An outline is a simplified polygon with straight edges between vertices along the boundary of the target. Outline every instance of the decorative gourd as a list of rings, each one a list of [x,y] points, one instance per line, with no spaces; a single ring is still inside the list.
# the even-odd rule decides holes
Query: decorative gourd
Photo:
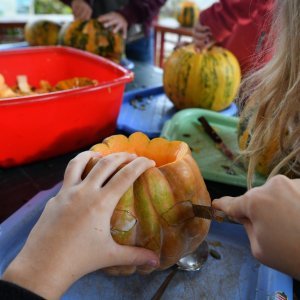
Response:
[[[88,51],[89,52],[106,57],[116,62],[119,62],[124,51],[124,41],[120,33],[114,33],[109,29],[104,28],[102,24],[95,19],[92,19],[88,21],[76,20],[70,23],[64,25],[60,32],[60,44]]]
[[[220,47],[212,47],[211,49],[200,52],[196,52],[194,45],[189,45],[177,49],[169,56],[164,65],[163,85],[166,94],[178,109],[189,108],[203,108],[218,111],[225,109],[231,104],[235,97],[239,88],[241,79],[241,73],[239,63],[233,54],[229,51]]]
[[[150,140],[145,134],[137,132],[127,137],[120,135],[116,135],[106,138],[103,142],[92,147],[93,151],[99,152],[103,156],[117,152],[124,152],[133,153],[156,161],[156,166],[148,170],[139,177],[120,200],[114,212],[111,223],[111,233],[115,241],[121,244],[144,247],[155,251],[160,258],[160,269],[165,269],[173,265],[183,256],[195,250],[207,235],[211,221],[193,217],[191,202],[206,205],[211,205],[210,197],[199,169],[191,154],[189,147],[186,143],[179,141],[169,141],[160,137]],[[143,273],[148,273],[154,270],[148,267],[119,267],[106,269],[111,275],[130,274],[136,271]],[[84,176],[90,171],[98,159],[94,159],[89,162]]]
[[[180,4],[179,10],[177,15],[177,19],[181,26],[186,27],[194,27],[199,18],[199,11],[200,13],[198,6],[195,2],[191,1],[185,1]]]
[[[59,32],[61,28],[60,24],[57,23],[52,21],[46,20],[38,20],[36,21],[30,22],[25,25],[24,33],[25,35],[25,39],[28,43],[31,46],[56,45],[58,42]]]

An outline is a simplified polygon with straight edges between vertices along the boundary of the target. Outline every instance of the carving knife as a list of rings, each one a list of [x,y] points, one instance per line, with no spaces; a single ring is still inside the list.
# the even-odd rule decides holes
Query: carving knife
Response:
[[[240,224],[240,223],[234,221],[222,211],[220,210],[218,210],[210,206],[192,204],[193,208],[193,212],[195,217],[203,218],[205,219],[214,220],[218,222],[227,222],[231,223]]]

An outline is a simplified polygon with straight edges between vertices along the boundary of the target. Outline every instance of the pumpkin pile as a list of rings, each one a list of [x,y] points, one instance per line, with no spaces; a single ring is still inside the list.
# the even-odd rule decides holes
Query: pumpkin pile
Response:
[[[36,21],[26,24],[25,29],[25,40],[32,46],[55,45],[59,44],[84,50],[107,58],[118,63],[121,59],[124,49],[124,41],[120,33],[114,33],[109,29],[105,28],[102,24],[95,19],[92,19],[87,21],[77,20],[67,23],[63,26],[51,21]]]
[[[241,72],[238,60],[230,51],[220,47],[213,47],[197,53],[193,44],[176,49],[167,59],[164,65],[163,85],[166,94],[174,104],[177,109],[192,108],[202,108],[216,111],[220,111],[228,107],[236,97],[240,85],[241,77]]]
[[[180,4],[179,9],[177,15],[177,19],[181,26],[186,27],[194,27],[194,26],[198,20],[200,11],[197,4],[195,2],[191,1],[185,1]]]
[[[194,217],[188,210],[188,203],[211,205],[210,197],[199,169],[191,154],[189,147],[186,143],[179,141],[171,141],[161,138],[149,139],[145,134],[137,132],[127,137],[120,135],[116,135],[106,138],[103,142],[92,147],[93,151],[99,152],[103,156],[117,152],[124,152],[133,153],[156,161],[156,166],[143,173],[123,196],[116,207],[111,222],[111,233],[115,241],[120,244],[143,247],[153,250],[160,258],[160,269],[165,269],[173,265],[182,257],[195,250],[205,238],[209,229],[210,221]],[[154,270],[147,266],[120,266],[107,269],[108,273],[115,275],[124,275],[131,274],[137,271],[141,273],[149,273]],[[99,159],[91,159],[85,171],[86,176]]]
[[[18,75],[16,78],[16,85],[10,87],[5,81],[4,77],[0,72],[0,100],[17,97],[32,95],[36,95],[53,92],[60,91],[82,87],[89,86],[94,86],[98,84],[98,80],[93,80],[89,78],[83,77],[76,77],[64,80],[59,81],[59,82],[52,86],[48,81],[44,80],[40,80],[39,86],[31,86],[28,81],[27,75]]]

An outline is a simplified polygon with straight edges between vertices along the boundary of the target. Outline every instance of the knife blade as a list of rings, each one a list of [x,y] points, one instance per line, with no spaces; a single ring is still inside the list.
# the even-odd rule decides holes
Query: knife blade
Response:
[[[203,218],[205,219],[214,220],[218,222],[227,222],[231,223],[240,224],[240,223],[234,221],[223,212],[224,211],[218,210],[210,206],[200,205],[196,204],[192,204],[193,208],[193,212],[195,217]]]
[[[198,121],[202,124],[204,130],[207,134],[214,142],[216,146],[227,158],[244,171],[245,171],[245,167],[244,164],[239,161],[238,161],[236,156],[231,150],[224,142],[222,139],[209,123],[204,116],[198,117]]]
[[[199,122],[202,124],[203,128],[205,131],[215,143],[219,149],[223,152],[226,157],[233,161],[235,158],[234,154],[233,153],[223,141],[222,139],[217,133],[210,125],[204,116],[198,118]]]

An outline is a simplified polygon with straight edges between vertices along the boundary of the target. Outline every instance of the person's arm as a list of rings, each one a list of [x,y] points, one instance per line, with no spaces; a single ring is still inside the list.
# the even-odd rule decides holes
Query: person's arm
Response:
[[[22,250],[7,268],[2,277],[4,281],[13,283],[47,299],[59,299],[66,290],[77,280],[84,275],[99,269],[118,265],[149,265],[156,268],[159,263],[158,257],[152,251],[142,248],[118,245],[113,239],[110,232],[110,220],[116,205],[121,197],[142,173],[155,165],[153,161],[127,153],[115,153],[100,159],[83,181],[82,176],[89,160],[94,157],[100,158],[98,153],[88,151],[80,154],[70,162],[66,170],[63,185],[59,193],[48,202],[41,216],[31,232]]]
[[[77,19],[87,20],[91,18],[92,14],[92,9],[89,1],[81,0],[59,0],[62,2],[71,7],[73,12],[74,18]]]
[[[225,197],[213,201],[213,207],[220,209],[237,221],[243,224],[247,232],[251,245],[251,249],[254,256],[264,264],[283,272],[289,274],[300,281],[300,183],[300,179],[289,179],[281,174],[272,178],[263,186],[251,189],[245,194],[239,197]]]
[[[269,0],[221,0],[219,2],[214,4],[205,10],[200,13],[200,21],[201,25],[208,27],[214,39],[218,43],[223,43],[221,42],[230,36],[236,25],[245,25],[250,23],[257,14],[268,6]]]
[[[166,0],[146,0],[142,1],[138,0],[131,0],[130,2],[121,9],[117,11],[127,20],[129,26],[136,23],[145,24],[150,24],[152,21],[159,13],[160,8],[166,3]]]
[[[98,19],[105,27],[112,27],[114,32],[118,32],[119,31],[123,33],[123,37],[126,38],[127,34],[127,29],[133,24],[143,24],[147,27],[151,26],[152,21],[158,14],[161,7],[165,4],[166,0],[148,0],[144,1],[136,0],[131,0],[122,8],[113,12],[108,13],[100,16]]]

